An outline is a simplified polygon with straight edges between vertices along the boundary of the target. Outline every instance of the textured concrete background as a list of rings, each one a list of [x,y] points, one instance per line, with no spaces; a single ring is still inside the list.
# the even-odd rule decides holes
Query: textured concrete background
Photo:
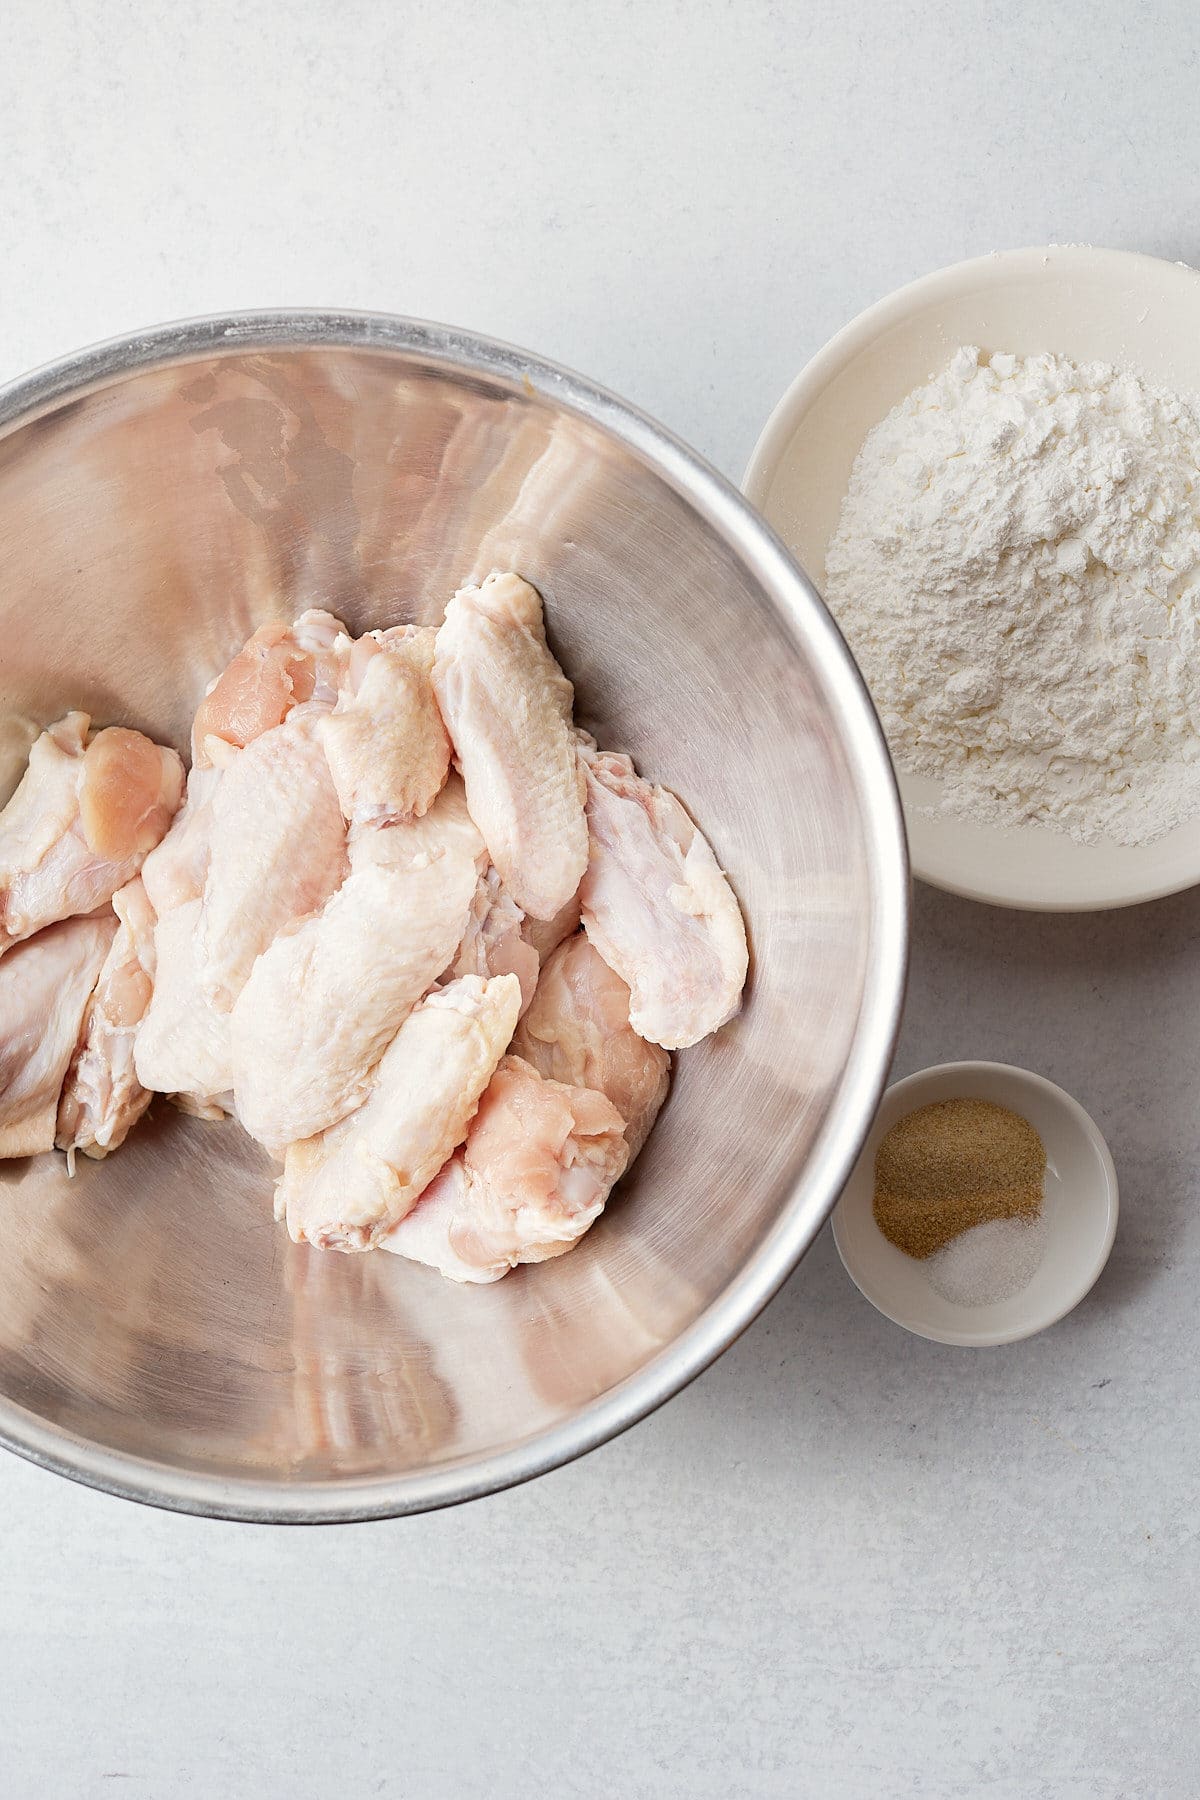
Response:
[[[783,1795],[1071,1800],[1198,1793],[1196,1296],[1200,903],[1193,895],[1107,918],[1033,920],[918,891],[911,997],[898,1068],[974,1055],[1026,1062],[1074,1091],[1108,1131],[1124,1188],[1114,1260],[1088,1303],[1043,1339],[994,1353],[948,1350],[909,1338],[875,1315],[844,1278],[827,1233],[765,1317],[702,1381],[621,1441],[530,1487],[447,1515],[359,1528],[277,1531],[156,1516],[0,1457],[0,1789],[8,1800],[55,1795],[488,1797]],[[1200,261],[1200,28],[1192,3],[969,4],[574,4],[110,5],[14,0],[0,23],[0,377],[116,331],[192,312],[281,303],[377,306],[467,324],[531,346],[613,384],[738,475],[772,402],[801,363],[847,317],[900,282],[959,257],[1024,243],[1081,239]]]

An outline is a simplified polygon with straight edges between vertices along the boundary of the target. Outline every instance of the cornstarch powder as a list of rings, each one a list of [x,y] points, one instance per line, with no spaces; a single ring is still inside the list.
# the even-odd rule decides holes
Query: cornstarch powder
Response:
[[[871,432],[859,453],[827,559],[827,599],[865,675],[899,766],[943,782],[942,810],[990,825],[1040,822],[1086,842],[1147,843],[1200,811],[1200,417],[1196,404],[1101,363],[1077,365],[1058,355],[991,355],[964,347],[941,375],[910,395]]]

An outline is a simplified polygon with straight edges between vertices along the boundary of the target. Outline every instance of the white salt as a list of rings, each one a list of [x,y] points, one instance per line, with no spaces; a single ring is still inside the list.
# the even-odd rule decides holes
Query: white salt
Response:
[[[1045,1215],[1030,1220],[1014,1218],[989,1221],[964,1231],[924,1261],[933,1290],[955,1305],[983,1306],[1005,1301],[1023,1290],[1032,1279],[1042,1261],[1045,1245]]]

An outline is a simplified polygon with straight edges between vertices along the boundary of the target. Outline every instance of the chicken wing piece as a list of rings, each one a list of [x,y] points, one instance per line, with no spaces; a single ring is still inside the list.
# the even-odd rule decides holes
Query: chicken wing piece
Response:
[[[490,865],[479,878],[463,937],[454,962],[444,980],[472,974],[483,977],[511,973],[518,977],[521,988],[521,1013],[529,1006],[534,994],[540,965],[537,952],[523,935],[524,916],[503,888],[496,869]]]
[[[220,1011],[230,1011],[259,956],[280,933],[319,909],[341,884],[347,868],[346,830],[317,727],[324,711],[311,705],[295,708],[284,722],[254,739],[223,769],[212,798],[208,867],[204,885],[201,927],[201,977],[206,995]]]
[[[366,1251],[408,1212],[461,1141],[513,1032],[520,998],[519,981],[511,974],[487,980],[471,975],[433,992],[409,1013],[377,1067],[371,1092],[359,1109],[320,1136],[289,1146],[276,1191],[276,1216],[285,1217],[291,1238],[331,1250]]]
[[[601,1093],[544,1079],[520,1057],[509,1055],[502,1060],[480,1104],[461,1156],[464,1179],[448,1171],[430,1190],[431,1210],[425,1212],[425,1197],[383,1238],[381,1247],[435,1267],[452,1279],[485,1282],[496,1280],[518,1263],[546,1260],[569,1251],[597,1217],[629,1158],[621,1116]]]
[[[451,1236],[458,1220],[468,1215],[468,1180],[462,1154],[460,1150],[449,1158],[407,1215],[380,1237],[376,1247],[435,1269],[448,1278],[460,1282],[478,1284],[490,1283],[506,1272],[508,1266],[480,1265],[458,1255],[452,1245]]]
[[[249,712],[242,711],[240,733],[249,740],[244,748],[208,733],[209,766],[194,766],[188,780],[187,799],[168,835],[143,865],[142,880],[156,913],[156,985],[134,1049],[135,1068],[144,1086],[171,1094],[184,1109],[205,1117],[223,1117],[234,1084],[230,1017],[212,1001],[217,984],[235,985],[280,916],[290,923],[292,904],[307,911],[305,885],[314,874],[318,905],[340,874],[345,855],[345,831],[315,728],[321,712],[333,703],[331,689],[324,709],[309,702],[290,708],[287,720],[250,735]],[[319,630],[316,651],[341,628],[329,615],[308,614],[292,630]],[[222,930],[222,920],[230,921],[237,940],[223,945],[214,970],[205,951],[206,932]],[[304,649],[289,636],[290,667]],[[230,831],[254,834],[252,841],[229,838]],[[200,900],[211,894],[214,906],[208,915]],[[297,792],[285,791],[295,775]]]
[[[209,688],[195,716],[192,735],[193,767],[203,769],[219,759],[221,744],[242,749],[266,731],[281,723],[296,704],[315,700],[327,709],[335,704],[342,661],[339,643],[348,643],[342,623],[329,613],[310,609],[289,626],[278,620],[269,621],[258,629]]]
[[[669,1089],[671,1058],[664,1049],[641,1038],[629,1023],[630,990],[580,932],[560,945],[542,968],[534,999],[517,1029],[511,1049],[545,1078],[576,1088],[589,1088],[606,1096],[623,1118],[630,1163],[638,1155]]]
[[[0,1157],[25,1157],[53,1149],[60,1091],[78,1041],[87,1004],[117,928],[117,917],[108,910],[95,916],[74,918],[52,925],[23,942],[0,963]]]
[[[257,961],[233,1011],[233,1051],[237,1113],[246,1130],[279,1156],[288,1144],[326,1129],[360,1103],[370,1088],[373,1068],[406,1016],[446,968],[461,938],[485,851],[468,813],[461,781],[453,777],[423,820],[354,834],[351,844],[351,872],[323,910],[277,938]]]
[[[154,986],[147,1010],[135,1036],[133,1056],[136,1079],[144,1088],[173,1096],[187,1110],[203,1117],[220,1118],[227,1109],[225,1101],[233,1085],[229,1014],[217,1012],[205,994],[201,978],[200,935],[201,901],[196,898],[173,908],[158,920],[154,933]]]
[[[478,587],[463,588],[450,602],[437,637],[433,681],[466,786],[468,805],[506,889],[524,912],[544,921],[553,917],[576,892],[588,859],[583,780],[575,755],[570,719],[574,692],[547,647],[540,599],[535,589],[514,574],[492,574]]]
[[[136,1031],[133,1054],[135,1077],[144,1087],[169,1094],[184,1110],[209,1119],[224,1118],[232,1082],[229,1015],[216,1012],[202,986],[201,902],[209,867],[215,796],[225,770],[241,752],[221,741],[209,739],[217,764],[190,770],[185,801],[162,843],[147,858],[140,874],[148,902],[156,915],[151,956],[154,983],[143,1020]]]
[[[639,777],[628,757],[602,753],[583,743],[579,757],[586,772],[590,857],[581,890],[583,928],[599,953],[631,989],[630,1022],[639,1035],[670,1050],[692,1045],[727,1022],[738,1010],[748,964],[746,933],[738,904],[706,840],[674,794]]]
[[[115,891],[138,872],[147,853],[162,839],[181,800],[183,767],[176,753],[131,730],[110,727],[88,738],[89,715],[74,711],[42,734],[33,745],[25,775],[0,818],[0,953],[49,924],[105,906]]]
[[[120,1146],[151,1100],[152,1094],[138,1082],[134,1066],[134,1041],[153,994],[155,915],[139,877],[113,895],[113,908],[119,924],[86,1009],[79,1044],[64,1084],[58,1108],[56,1143],[72,1163],[76,1150],[98,1160]]]
[[[212,830],[212,805],[222,772],[219,766],[193,767],[188,776],[184,800],[163,839],[149,854],[142,865],[141,878],[149,903],[159,918],[176,907],[201,898],[207,873]],[[225,753],[231,762],[237,753],[229,751]]]
[[[213,831],[213,803],[222,772],[235,764],[239,751],[279,724],[300,703],[325,712],[333,707],[345,654],[338,646],[349,644],[340,621],[326,612],[308,611],[289,628],[277,620],[261,626],[208,691],[197,712],[192,731],[193,765],[187,781],[186,798],[161,844],[147,858],[141,873],[150,901],[160,918],[173,908],[203,895]]]
[[[450,746],[431,681],[436,631],[431,627],[407,626],[368,634],[345,647],[345,667],[337,707],[321,724],[321,733],[341,807],[348,822],[361,825],[381,825],[423,816],[444,784],[450,764]]]

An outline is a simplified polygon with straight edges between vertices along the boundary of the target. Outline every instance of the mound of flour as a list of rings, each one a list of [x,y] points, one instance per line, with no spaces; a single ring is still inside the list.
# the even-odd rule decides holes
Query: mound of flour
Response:
[[[1147,843],[1200,810],[1200,406],[1102,364],[1076,365],[1058,355],[991,356],[963,347],[942,375],[911,394],[871,432],[860,451],[827,556],[827,599],[862,669],[899,766],[944,782],[943,809],[993,825],[1040,821],[1088,843],[1104,837],[1129,846]]]

